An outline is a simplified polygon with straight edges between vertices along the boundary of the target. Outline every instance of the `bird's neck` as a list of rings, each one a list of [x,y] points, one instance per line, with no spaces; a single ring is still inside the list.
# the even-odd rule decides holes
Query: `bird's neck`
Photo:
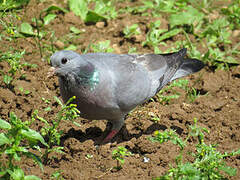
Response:
[[[83,87],[88,89],[92,91],[95,89],[99,82],[99,72],[93,65],[89,63],[87,66],[81,67],[80,68],[77,72],[78,73],[74,73],[75,75],[75,79],[77,86]]]
[[[91,91],[95,89],[99,82],[99,72],[96,70],[95,70],[88,79],[86,85],[88,85],[88,87],[89,87]]]

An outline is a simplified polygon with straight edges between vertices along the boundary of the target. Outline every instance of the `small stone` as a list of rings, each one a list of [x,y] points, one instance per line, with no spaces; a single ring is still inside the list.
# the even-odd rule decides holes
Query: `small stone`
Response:
[[[59,49],[63,49],[64,47],[64,43],[58,40],[53,44]]]
[[[150,160],[150,158],[144,156],[143,159],[144,164],[145,163],[148,163]]]
[[[135,154],[135,158],[140,158],[140,155],[139,154]]]
[[[136,38],[136,42],[141,42],[145,40],[144,36],[142,35],[136,35],[135,38]]]
[[[97,22],[96,25],[96,27],[101,29],[104,28],[105,24],[105,22]]]
[[[117,44],[113,44],[113,46],[112,46],[115,51],[117,54],[121,54],[121,51],[118,45]]]
[[[236,37],[240,36],[240,30],[234,30],[232,34],[234,36],[232,37]]]
[[[152,117],[153,117],[157,116],[152,112],[149,112],[148,115]]]

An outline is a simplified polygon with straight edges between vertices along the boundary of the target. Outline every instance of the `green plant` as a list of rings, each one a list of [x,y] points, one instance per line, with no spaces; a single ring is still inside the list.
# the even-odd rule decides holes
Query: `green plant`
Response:
[[[188,6],[187,11],[184,11],[171,14],[170,18],[169,16],[169,21],[171,28],[173,28],[177,26],[182,26],[185,30],[191,32],[189,33],[193,33],[198,30],[201,26],[203,22],[202,21],[204,17],[204,14],[200,12],[195,8],[191,6]],[[184,28],[184,25],[188,25],[186,26]]]
[[[236,151],[221,153],[216,150],[216,145],[207,145],[204,141],[204,137],[205,137],[204,133],[208,133],[207,129],[197,126],[197,121],[198,120],[194,119],[194,125],[189,127],[189,133],[186,139],[182,140],[175,131],[171,130],[166,131],[162,132],[156,131],[153,137],[150,138],[151,141],[156,142],[163,143],[169,141],[169,140],[180,147],[180,154],[176,158],[176,166],[172,166],[165,175],[158,178],[153,178],[157,180],[178,179],[221,179],[225,179],[226,175],[232,176],[236,175],[236,169],[230,167],[224,162],[225,158],[234,156],[240,154],[240,149]],[[191,162],[183,162],[183,153],[187,145],[190,138],[193,139],[197,138],[197,143],[194,148],[196,148],[194,152],[189,152],[187,153],[195,159]]]
[[[3,11],[2,13],[0,10],[0,25],[2,26],[1,37],[1,38],[6,40],[9,41],[15,40],[16,35],[18,34],[17,25],[18,21],[22,20],[21,19],[21,17],[15,12],[7,13]]]
[[[37,66],[38,65],[28,63],[26,62],[21,62],[21,58],[22,60],[24,53],[25,55],[25,51],[19,52],[20,51],[15,51],[15,53],[13,53],[10,51],[8,52],[3,52],[5,53],[0,52],[1,56],[0,58],[0,62],[3,61],[7,62],[9,66],[9,68],[8,72],[6,72],[3,70],[0,71],[3,76],[3,82],[8,86],[6,87],[10,87],[11,84],[15,77],[16,73],[21,71],[24,67],[29,67],[33,68]],[[24,74],[21,76],[24,77]]]
[[[67,12],[69,11],[65,9],[55,5],[52,5],[47,8],[42,10],[40,13],[39,17],[36,17],[32,18],[32,22],[34,23],[34,28],[28,23],[25,23],[21,24],[20,33],[21,33],[25,36],[29,36],[33,37],[36,42],[36,43],[38,46],[41,58],[43,58],[43,47],[48,45],[46,44],[42,46],[42,41],[44,36],[45,38],[49,32],[44,30],[46,29],[45,26],[47,25],[56,18],[57,14],[56,16],[55,12],[69,13]],[[54,31],[50,31],[51,51],[54,52],[53,47],[53,43]],[[35,31],[33,31],[33,29],[37,30]]]
[[[163,12],[168,13],[172,13],[177,12],[182,9],[187,7],[187,2],[185,1],[167,0],[142,0],[143,5],[135,7],[129,7],[124,11],[130,12],[134,14],[139,13],[143,15],[141,16],[147,16],[160,17]],[[150,13],[146,10],[151,10]]]
[[[93,155],[89,154],[87,154],[85,158],[88,159],[94,158],[93,157]]]
[[[51,179],[62,180],[64,180],[64,178],[63,178],[61,173],[63,172],[61,170],[57,170],[59,171],[55,171],[51,176]]]
[[[110,47],[110,40],[105,40],[107,41],[101,41],[96,44],[91,44],[90,46],[93,51],[93,52],[97,53],[95,52],[105,52],[110,53],[114,51],[114,49]]]
[[[225,52],[220,50],[219,48],[213,48],[209,47],[208,51],[205,53],[202,59],[205,62],[210,66],[215,67],[218,69],[227,69],[229,68],[229,64],[234,64],[236,65],[240,63],[235,59],[235,58],[231,56],[227,56],[228,53]]]
[[[104,21],[107,19],[112,19],[117,17],[117,13],[113,4],[114,1],[98,0],[100,1],[88,0],[90,1],[84,0],[68,0],[69,6],[72,11],[78,16],[80,16],[82,20],[86,23],[95,23],[99,21]],[[88,5],[90,2],[94,2],[95,6],[94,10],[88,8]]]
[[[39,157],[35,154],[29,151],[29,149],[36,149],[40,151],[40,146],[39,148],[38,142],[40,142],[46,146],[48,146],[42,136],[36,131],[29,128],[30,124],[34,121],[27,121],[23,122],[11,111],[9,122],[8,122],[0,118],[0,127],[4,132],[0,133],[0,154],[1,158],[7,157],[5,162],[0,162],[0,174],[1,178],[6,179],[15,179],[13,180],[22,179],[40,179],[35,176],[25,176],[23,171],[17,164],[16,166],[16,161],[20,161],[23,156],[33,159],[42,169],[42,163]]]
[[[128,39],[132,37],[133,36],[135,36],[141,34],[140,28],[139,28],[138,24],[134,24],[130,26],[131,27],[127,26],[125,27],[123,31],[124,37]]]
[[[129,47],[128,54],[137,54],[137,48],[135,47]]]
[[[116,18],[118,14],[115,7],[114,6],[115,0],[107,1],[109,0],[94,0],[95,4],[95,8],[94,10],[95,12],[100,14],[104,16],[108,19],[114,19]]]
[[[32,115],[32,119],[37,119],[43,122],[44,122],[45,126],[42,127],[40,131],[43,136],[47,138],[47,142],[48,146],[42,156],[44,164],[48,164],[47,163],[49,159],[49,154],[52,152],[63,153],[62,149],[64,148],[60,146],[59,147],[60,143],[61,136],[63,132],[62,130],[59,130],[59,126],[62,121],[71,121],[75,124],[79,126],[81,126],[77,123],[73,121],[78,117],[79,117],[79,110],[77,109],[75,104],[71,104],[71,102],[77,97],[73,96],[75,97],[70,98],[66,104],[64,104],[56,97],[54,97],[56,101],[60,106],[61,104],[61,109],[58,113],[56,119],[55,119],[50,123],[46,120],[38,115],[38,111],[36,109]]]
[[[195,5],[195,7],[189,6],[186,11],[181,12],[181,11],[171,14],[169,18],[171,29],[181,28],[187,40],[181,42],[181,46],[188,47],[190,50],[191,57],[202,59],[209,66],[214,67],[218,69],[228,69],[229,65],[235,65],[239,64],[236,57],[233,57],[237,54],[239,54],[238,48],[239,44],[234,47],[229,46],[232,43],[230,38],[232,33],[230,29],[234,29],[235,25],[231,18],[238,16],[237,11],[236,4],[234,3],[231,5],[232,9],[230,10],[222,9],[222,11],[227,17],[221,16],[216,12],[213,18],[209,18],[211,11],[211,3],[203,0],[202,4],[192,2],[192,5]],[[197,44],[192,42],[191,41],[188,34],[193,34],[195,37],[198,43],[205,41],[206,45],[205,45],[208,49],[207,53],[201,54],[196,48]],[[205,11],[202,11],[201,7],[205,8]]]
[[[132,153],[128,151],[125,147],[119,146],[118,145],[117,149],[113,150],[112,153],[112,159],[117,160],[117,166],[115,168],[118,170],[122,169],[121,163],[122,164],[124,164],[125,160],[124,158],[127,156],[133,155],[132,154]]]
[[[240,5],[240,1],[238,0],[234,1],[232,1],[232,3],[228,6],[221,9],[221,11],[227,18],[230,23],[230,27],[232,30],[237,29],[239,29],[240,27],[240,8],[239,10]]]
[[[19,91],[25,95],[27,95],[31,93],[29,90],[24,90],[24,88],[22,87],[17,88],[19,89]]]
[[[182,29],[181,28],[177,28],[169,30],[169,31],[166,29],[160,29],[161,22],[162,21],[158,20],[154,22],[151,22],[149,26],[149,30],[147,34],[146,39],[143,43],[142,41],[142,46],[152,46],[154,49],[154,53],[158,54],[161,53],[158,47],[160,43],[161,44],[165,44],[162,41],[166,39],[170,38],[176,35],[182,31]]]
[[[152,112],[149,112],[148,114],[150,117],[152,121],[156,122],[160,121],[160,120],[159,116]]]
[[[163,104],[169,104],[169,102],[173,99],[177,99],[180,95],[180,93],[173,88],[177,87],[183,89],[186,91],[188,91],[188,87],[189,81],[185,79],[181,79],[173,81],[170,85],[160,90],[158,94],[156,95],[157,99],[157,101],[158,101]],[[171,92],[171,93],[169,96],[168,93],[170,90]],[[152,99],[153,101],[153,98]]]
[[[0,11],[3,10],[5,11],[13,9],[19,8],[23,6],[28,4],[29,0],[0,0]]]
[[[64,8],[54,5],[52,5],[47,8],[41,11],[41,12],[39,16],[39,20],[42,21],[38,24],[42,26],[47,25],[53,20],[55,19],[57,15],[53,12],[59,11],[58,12],[68,13],[68,10]],[[33,20],[34,22],[37,20]]]
[[[199,94],[195,88],[194,87],[190,87],[189,89],[189,86],[186,90],[187,93],[186,94],[187,97],[190,102],[194,102],[199,95]]]

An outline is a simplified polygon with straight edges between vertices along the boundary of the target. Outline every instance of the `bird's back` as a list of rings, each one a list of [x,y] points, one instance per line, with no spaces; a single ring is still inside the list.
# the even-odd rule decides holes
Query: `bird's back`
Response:
[[[155,54],[135,55],[129,55],[125,54],[121,55],[105,53],[93,53],[82,55],[85,59],[94,64],[98,68],[100,72],[105,71],[103,79],[107,79],[110,81],[107,83],[112,83],[113,91],[113,95],[116,99],[118,106],[124,111],[129,111],[137,105],[142,103],[153,96],[162,88],[168,83],[174,79],[182,77],[200,70],[203,67],[203,63],[201,61],[192,59],[183,59],[186,54],[186,49],[183,49],[178,52],[174,53],[159,55]]]
[[[138,64],[134,62],[135,58],[135,55],[127,55],[123,54],[123,55],[100,53],[92,53],[84,55],[88,61],[93,63],[102,75],[102,81],[103,83],[107,81],[111,84],[113,96],[116,102],[121,110],[126,113],[135,107],[139,104],[143,103],[144,101],[150,97],[151,83],[150,75],[147,69]],[[107,91],[110,93],[109,89],[104,89]]]

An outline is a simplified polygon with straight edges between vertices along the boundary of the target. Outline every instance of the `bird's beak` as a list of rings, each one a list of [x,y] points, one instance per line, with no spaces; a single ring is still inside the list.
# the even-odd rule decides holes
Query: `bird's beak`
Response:
[[[47,78],[51,77],[55,75],[56,69],[55,67],[51,67],[50,69],[49,67],[49,70],[47,74]]]

